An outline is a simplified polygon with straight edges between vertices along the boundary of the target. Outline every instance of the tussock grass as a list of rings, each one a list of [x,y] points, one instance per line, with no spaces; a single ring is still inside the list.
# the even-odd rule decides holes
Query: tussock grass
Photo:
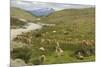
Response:
[[[94,52],[95,50],[95,46],[92,45],[92,46],[83,47],[81,42],[83,41],[81,40],[94,40],[95,42],[95,24],[94,19],[95,21],[94,16],[95,18],[94,13],[94,8],[89,8],[87,9],[76,9],[78,10],[74,9],[64,10],[56,12],[46,17],[41,17],[41,23],[51,23],[56,24],[55,26],[51,27],[43,27],[42,29],[34,31],[28,32],[28,35],[32,34],[31,35],[33,39],[32,44],[33,45],[27,45],[31,47],[27,47],[32,50],[27,51],[28,50],[26,47],[25,49],[26,51],[23,50],[21,50],[25,47],[23,47],[19,49],[14,49],[14,51],[18,50],[18,52],[12,53],[12,57],[14,56],[15,58],[19,58],[18,55],[23,54],[25,52],[25,55],[24,54],[21,58],[20,56],[21,60],[26,54],[31,52],[30,56],[25,57],[29,59],[25,60],[28,63],[35,64],[35,60],[39,59],[38,58],[39,56],[43,54],[46,55],[46,61],[42,64],[50,64],[67,63],[84,62],[96,61],[95,60],[95,53],[94,53],[90,55],[85,56],[83,60],[77,59],[74,53],[78,50],[82,50],[89,51],[91,48]],[[55,39],[59,42],[60,46],[64,51],[64,55],[59,57],[56,56],[55,52],[56,42],[54,41]],[[48,41],[43,41],[45,42],[41,43],[41,39],[49,39],[51,40],[50,44]],[[45,52],[40,51],[39,49],[40,47],[44,47],[45,48]],[[36,64],[41,64],[37,61],[36,61]],[[36,37],[38,36],[36,35],[42,35],[40,36]],[[55,31],[57,32],[52,32]],[[23,53],[20,53],[21,52]]]

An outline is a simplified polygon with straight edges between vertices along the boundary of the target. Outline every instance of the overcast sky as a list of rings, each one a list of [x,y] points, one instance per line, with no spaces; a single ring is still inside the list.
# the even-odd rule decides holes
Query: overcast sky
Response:
[[[31,1],[29,1],[25,0],[27,1],[23,0],[25,1],[21,0],[11,0],[11,6],[15,7],[19,7],[23,9],[30,10],[42,8],[52,8],[56,10],[56,11],[59,10],[73,8],[82,8],[95,7],[92,5],[82,5],[74,4],[66,3],[68,4],[64,3],[57,3],[43,2]],[[81,0],[81,1],[82,1],[83,0]]]

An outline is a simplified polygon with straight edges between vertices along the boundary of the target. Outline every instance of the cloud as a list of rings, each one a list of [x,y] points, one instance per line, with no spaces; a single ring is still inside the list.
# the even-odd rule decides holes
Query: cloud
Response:
[[[81,5],[69,4],[61,3],[57,3],[43,2],[29,1],[23,1],[15,0],[11,0],[11,6],[13,7],[17,7],[27,10],[32,10],[40,8],[52,8],[56,10],[56,11],[64,9],[75,8],[83,8],[92,7],[89,5]]]

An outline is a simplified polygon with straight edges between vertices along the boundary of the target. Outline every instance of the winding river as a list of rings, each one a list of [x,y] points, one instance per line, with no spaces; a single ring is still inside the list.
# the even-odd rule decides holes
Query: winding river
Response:
[[[18,37],[16,36],[22,34],[22,32],[28,32],[32,30],[41,29],[42,26],[38,24],[32,23],[28,23],[27,27],[26,25],[24,30],[24,28],[15,29],[11,29],[11,40],[12,40],[16,37]]]

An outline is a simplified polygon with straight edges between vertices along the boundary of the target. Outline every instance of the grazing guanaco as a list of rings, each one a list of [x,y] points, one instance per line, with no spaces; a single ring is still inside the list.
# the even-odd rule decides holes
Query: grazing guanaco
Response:
[[[62,56],[64,51],[60,48],[59,41],[58,43],[55,39],[57,45],[56,48],[56,52],[57,56]]]
[[[39,58],[40,62],[43,64],[45,61],[46,60],[46,56],[45,55],[41,55]]]

